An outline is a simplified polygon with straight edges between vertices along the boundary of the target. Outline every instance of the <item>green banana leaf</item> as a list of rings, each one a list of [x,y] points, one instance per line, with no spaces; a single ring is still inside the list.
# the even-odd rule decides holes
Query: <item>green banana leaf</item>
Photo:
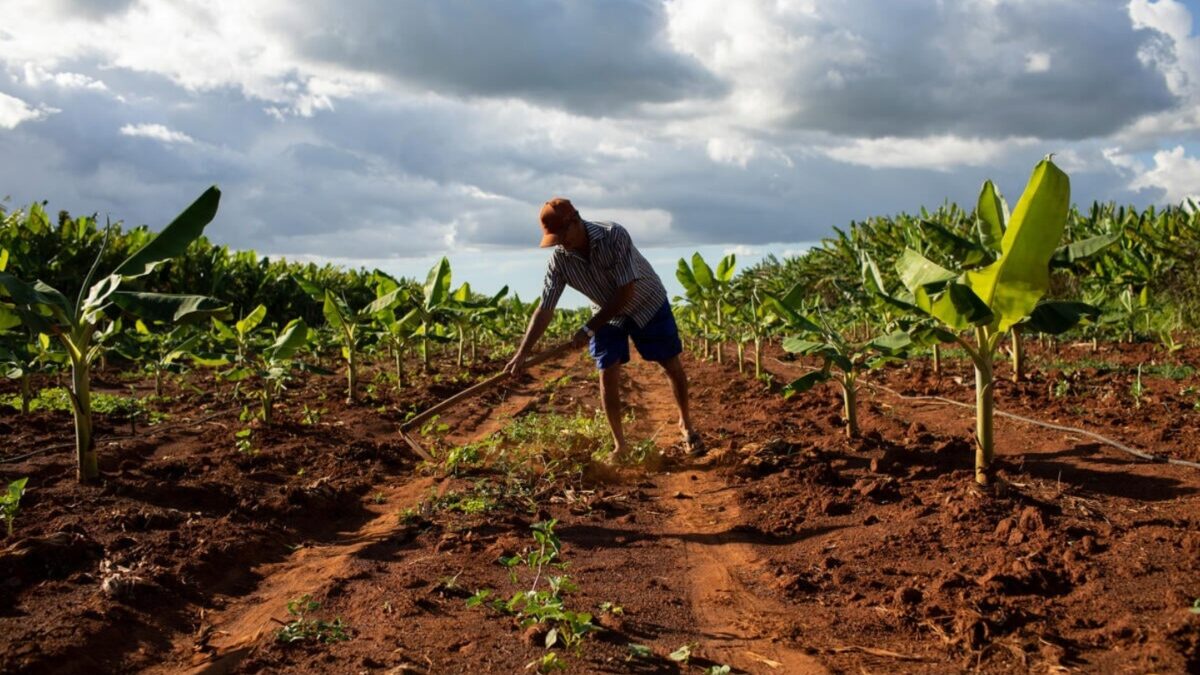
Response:
[[[262,321],[266,317],[267,311],[265,305],[259,304],[251,313],[235,323],[235,328],[238,334],[243,336],[254,330]]]
[[[808,373],[794,380],[785,386],[782,393],[786,399],[796,394],[807,392],[817,385],[830,379],[832,375],[826,370],[821,370]]]
[[[1088,238],[1058,247],[1051,258],[1051,264],[1056,267],[1068,267],[1074,262],[1087,259],[1103,251],[1121,238],[1120,233],[1109,233]]]
[[[991,180],[987,180],[982,186],[976,209],[976,213],[979,223],[978,229],[982,243],[994,251],[1001,252],[1001,243],[1007,228],[1010,216],[1007,204]]]
[[[714,288],[716,284],[716,280],[713,271],[705,261],[699,252],[695,252],[692,258],[692,270],[697,284],[704,290],[708,290]]]
[[[431,311],[445,304],[450,295],[451,275],[450,263],[444,256],[430,271],[423,289],[426,310]]]
[[[1030,314],[1048,288],[1050,259],[1061,241],[1069,209],[1070,191],[1069,178],[1047,157],[1037,165],[1009,221],[1001,243],[1001,256],[996,262],[981,270],[965,272],[966,283],[994,314],[993,326],[1003,332]]]
[[[690,267],[685,259],[681,258],[677,265],[676,276],[680,283],[684,288],[687,295],[691,298],[700,298],[702,291]]]
[[[110,296],[113,304],[125,312],[141,319],[166,323],[185,323],[205,321],[214,318],[227,318],[231,312],[229,306],[206,296],[117,291]]]
[[[736,258],[735,254],[730,254],[722,258],[717,267],[715,276],[718,281],[725,283],[731,282],[735,274]]]
[[[280,361],[292,358],[308,341],[310,337],[310,332],[304,320],[299,317],[289,322],[280,333],[275,342],[265,351],[268,361]]]
[[[1038,304],[1028,317],[1018,325],[1024,330],[1055,335],[1063,333],[1073,328],[1083,321],[1096,321],[1102,313],[1100,309],[1085,302],[1071,301],[1045,301]]]
[[[209,188],[156,236],[117,267],[114,273],[127,278],[139,277],[151,272],[161,263],[184,253],[189,245],[202,234],[204,229],[216,215],[221,193],[215,185]]]

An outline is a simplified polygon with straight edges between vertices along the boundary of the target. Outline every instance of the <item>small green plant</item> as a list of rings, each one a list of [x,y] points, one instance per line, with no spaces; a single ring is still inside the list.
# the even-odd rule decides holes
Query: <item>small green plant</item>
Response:
[[[314,426],[320,423],[321,417],[329,411],[325,408],[311,408],[304,403],[301,415],[301,424],[308,426]]]
[[[550,651],[545,654],[540,658],[533,661],[526,665],[526,669],[536,668],[538,673],[545,673],[566,670],[569,666],[556,652]]]
[[[633,643],[628,643],[627,648],[630,653],[626,660],[639,659],[651,659],[654,655],[653,651],[649,646]]]
[[[1134,401],[1135,409],[1140,409],[1145,390],[1142,378],[1142,366],[1140,363],[1137,368],[1135,379],[1130,388],[1130,394]]]
[[[385,495],[382,491],[378,491],[373,494],[372,499],[373,503],[378,504],[376,505],[385,503],[386,499]]]
[[[6,493],[0,497],[0,516],[5,521],[7,536],[12,537],[14,526],[14,520],[19,510],[20,501],[24,493],[28,478],[26,477],[14,481],[9,483]]]
[[[704,675],[729,675],[733,671],[729,665],[711,665],[704,671]]]
[[[619,616],[624,614],[624,610],[622,606],[616,604],[609,601],[604,601],[597,606],[601,614],[609,614],[615,616]]]
[[[1060,379],[1053,384],[1052,389],[1052,397],[1058,399],[1064,398],[1070,394],[1071,388],[1071,384],[1069,380],[1064,379]]]
[[[1200,614],[1200,598],[1197,598],[1194,602],[1189,611],[1194,614]]]
[[[693,643],[689,643],[682,646],[668,655],[669,659],[678,663],[685,665],[691,660],[693,650],[699,645]]]
[[[309,641],[330,644],[350,639],[347,625],[340,617],[330,621],[309,618],[310,614],[320,609],[321,604],[313,600],[309,594],[287,602],[287,612],[294,619],[283,625],[276,633],[276,641],[287,644]]]
[[[235,446],[238,452],[247,455],[253,455],[257,454],[257,450],[253,447],[253,429],[248,427],[235,432]]]
[[[590,613],[573,611],[567,607],[564,595],[579,590],[567,574],[550,574],[551,571],[564,572],[570,565],[561,559],[561,542],[554,530],[558,520],[553,519],[533,524],[532,533],[535,545],[514,556],[501,558],[500,563],[506,568],[513,583],[519,583],[518,570],[524,568],[532,578],[530,589],[516,592],[508,601],[494,600],[488,603],[492,593],[490,589],[479,590],[466,601],[469,608],[486,604],[496,610],[517,617],[522,628],[538,625],[549,627],[543,642],[547,650],[559,645],[565,648],[578,649],[583,639],[596,629]]]

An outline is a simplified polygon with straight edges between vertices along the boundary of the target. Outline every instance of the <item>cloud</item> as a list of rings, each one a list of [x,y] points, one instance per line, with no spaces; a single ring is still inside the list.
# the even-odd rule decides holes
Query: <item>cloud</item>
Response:
[[[104,82],[79,73],[67,72],[50,72],[33,63],[26,63],[23,70],[23,76],[25,84],[32,87],[39,87],[45,84],[49,84],[66,89],[89,89],[99,91],[106,91],[107,87]]]
[[[874,168],[910,168],[948,171],[961,166],[985,166],[995,163],[1006,155],[1027,147],[1036,141],[1029,138],[992,139],[974,138],[964,138],[948,135],[919,138],[907,138],[887,137],[871,139],[858,139],[849,143],[826,148],[822,151],[830,157],[839,161]]]
[[[170,144],[174,143],[191,144],[195,142],[193,138],[184,133],[169,128],[160,124],[152,124],[142,123],[140,124],[127,124],[122,126],[119,131],[124,136],[149,138]]]
[[[733,138],[712,138],[707,141],[706,150],[708,156],[713,162],[745,168],[750,160],[755,156],[756,152],[754,144],[743,139]]]
[[[54,108],[42,107],[34,108],[21,99],[0,92],[0,129],[14,129],[23,122],[39,120],[60,111]]]
[[[1200,158],[1186,156],[1184,146],[1177,146],[1173,149],[1159,151],[1153,154],[1154,166],[1139,173],[1130,183],[1130,187],[1135,190],[1160,190],[1167,202],[1177,204],[1187,199],[1200,200]]]
[[[1139,51],[1139,58],[1162,75],[1170,91],[1178,97],[1178,105],[1159,113],[1146,115],[1129,126],[1121,135],[1126,144],[1146,144],[1158,136],[1190,132],[1200,128],[1200,37],[1193,35],[1193,17],[1186,5],[1172,0],[1132,0],[1128,5],[1128,14],[1135,30],[1149,39]]]
[[[1025,66],[1026,73],[1043,73],[1050,70],[1052,61],[1051,55],[1048,52],[1040,51],[1031,52],[1026,55]]]
[[[852,137],[919,137],[937,134],[992,137],[1021,136],[1073,139],[1111,133],[1142,115],[1170,108],[1176,100],[1164,81],[1138,55],[1151,37],[1131,31],[1128,13],[1119,4],[1066,0],[1057,3],[970,1],[960,2],[871,0],[853,3],[695,0],[667,0],[668,35],[675,48],[694,57],[731,85],[730,111],[746,124],[785,124],[798,129],[819,130]],[[1103,91],[1105,103],[1096,106],[1096,94]],[[911,39],[915,28],[923,38]]]
[[[592,116],[623,114],[642,104],[671,102],[690,97],[718,95],[722,90],[719,82],[693,59],[673,51],[662,36],[666,16],[658,4],[641,0],[613,0],[602,3],[530,0],[512,0],[497,4],[464,0],[414,1],[370,0],[347,12],[341,2],[326,0],[279,8],[272,19],[282,26],[281,35],[294,36],[293,48],[302,57],[334,67],[385,77],[418,89],[467,97],[516,97]]]

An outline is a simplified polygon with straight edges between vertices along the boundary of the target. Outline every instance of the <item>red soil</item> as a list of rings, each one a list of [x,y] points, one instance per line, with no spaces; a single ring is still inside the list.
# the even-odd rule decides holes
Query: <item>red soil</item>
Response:
[[[931,672],[1046,670],[1183,672],[1200,668],[1200,618],[1187,609],[1200,594],[1200,470],[1141,462],[1097,443],[1007,420],[996,421],[1002,490],[988,495],[972,485],[971,411],[864,389],[861,440],[845,440],[833,384],[788,401],[732,368],[688,359],[696,417],[713,451],[698,464],[679,459],[670,392],[656,366],[635,362],[628,370],[626,403],[634,410],[633,439],[653,438],[669,457],[657,470],[629,469],[544,500],[537,512],[508,508],[475,515],[418,508],[429,495],[465,489],[487,474],[423,475],[394,432],[401,415],[374,407],[420,408],[464,385],[423,382],[403,395],[345,407],[335,379],[315,380],[292,392],[278,428],[254,432],[258,455],[245,456],[232,445],[237,413],[194,425],[176,424],[221,409],[212,393],[175,404],[170,429],[130,439],[122,421],[102,424],[103,486],[77,487],[68,449],[0,465],[0,482],[30,476],[15,535],[0,552],[0,672],[518,672],[546,651],[511,619],[463,602],[476,588],[515,589],[496,560],[527,545],[531,522],[555,516],[578,591],[568,596],[572,607],[595,612],[602,601],[622,606],[623,615],[603,615],[578,654],[563,652],[572,672],[683,672],[722,662],[751,673],[846,671]],[[1142,406],[1132,407],[1128,372],[1080,371],[1065,396],[1054,397],[1050,355],[1034,350],[1030,384],[1000,386],[998,408],[1096,431],[1158,454],[1200,460],[1200,412],[1183,409],[1200,378],[1146,377]],[[467,404],[443,417],[455,442],[480,438],[526,410],[594,410],[598,394],[586,360],[573,356],[538,369],[510,389]],[[335,644],[281,644],[272,639],[288,600],[308,593],[321,603],[319,617],[345,619],[352,638]],[[938,378],[922,362],[868,376],[906,395],[931,393],[970,402],[970,374],[953,361]],[[39,414],[30,420],[5,412],[0,427],[8,439],[0,459],[72,439],[66,415]],[[1102,349],[1100,358],[1126,367],[1149,359],[1146,351]],[[317,426],[298,424],[300,402],[329,409]],[[696,644],[690,666],[679,666],[665,656],[688,642]],[[795,365],[768,359],[768,368],[780,382],[801,372]],[[629,643],[650,647],[653,657],[631,658]],[[542,383],[565,373],[572,379],[550,391]],[[398,518],[409,507],[422,515]]]

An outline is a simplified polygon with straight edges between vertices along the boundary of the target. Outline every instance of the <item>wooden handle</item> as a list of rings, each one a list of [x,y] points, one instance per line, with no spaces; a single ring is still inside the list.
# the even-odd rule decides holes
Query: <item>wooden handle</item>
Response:
[[[439,412],[464,400],[484,393],[511,376],[507,372],[501,372],[458,393],[432,406],[401,425],[401,430],[405,431],[414,428]],[[566,352],[572,348],[572,343],[566,342],[529,357],[523,363],[523,368],[529,368],[560,355]]]

